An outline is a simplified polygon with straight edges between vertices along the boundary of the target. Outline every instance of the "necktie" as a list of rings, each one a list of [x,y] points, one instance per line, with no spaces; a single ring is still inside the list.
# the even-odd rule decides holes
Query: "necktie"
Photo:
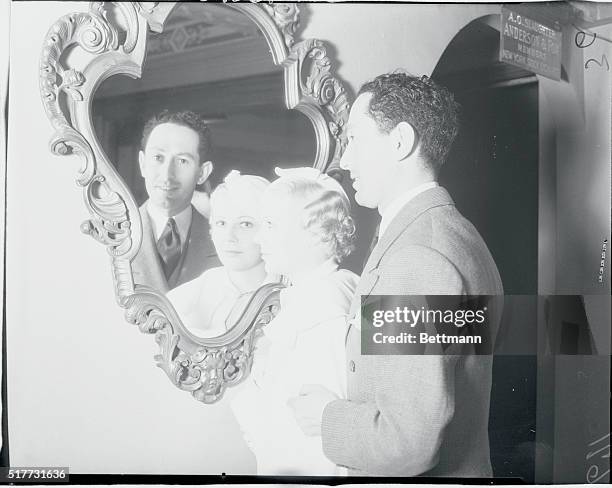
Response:
[[[181,253],[181,248],[180,235],[179,235],[175,220],[173,218],[169,218],[163,231],[157,243],[157,248],[162,261],[164,272],[167,280],[171,276],[177,265],[180,259]]]

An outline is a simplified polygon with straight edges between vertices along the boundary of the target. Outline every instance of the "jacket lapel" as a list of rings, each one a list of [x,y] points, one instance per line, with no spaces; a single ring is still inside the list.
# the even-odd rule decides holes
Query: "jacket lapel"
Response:
[[[192,206],[192,222],[189,243],[195,242],[206,247],[204,253],[200,252],[196,253],[187,251],[187,259],[193,259],[195,255],[201,256],[203,254],[209,257],[217,256],[210,234],[210,226],[208,220]]]
[[[364,267],[364,275],[372,270],[376,270],[382,258],[395,241],[399,238],[420,215],[434,207],[449,205],[454,205],[453,200],[445,189],[441,187],[436,187],[419,194],[407,203],[391,222],[373,250]]]
[[[359,319],[358,314],[361,304],[361,297],[367,298],[375,288],[380,276],[378,267],[383,257],[396,240],[400,237],[419,216],[430,209],[439,206],[454,205],[453,200],[445,189],[441,187],[435,187],[418,195],[408,202],[391,222],[389,226],[381,237],[368,258],[356,290],[349,312],[349,318],[353,321]],[[347,334],[351,327],[349,322]]]
[[[355,294],[355,298],[352,303],[350,309],[349,316],[353,316],[357,309],[360,305],[360,300],[361,296],[366,297],[370,295],[376,284],[379,278],[379,272],[377,268],[374,268],[369,270],[364,269],[357,286]]]
[[[199,273],[194,274],[194,270],[199,270],[203,271],[211,267],[221,265],[218,261],[217,254],[211,239],[208,220],[203,216],[192,206],[192,219],[186,245],[181,256],[180,261],[170,279],[170,287],[177,286],[196,277]]]

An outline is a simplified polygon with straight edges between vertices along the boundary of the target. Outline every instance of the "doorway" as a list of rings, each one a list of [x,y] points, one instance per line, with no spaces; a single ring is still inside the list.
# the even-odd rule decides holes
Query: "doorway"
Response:
[[[451,90],[462,107],[460,131],[439,177],[440,184],[448,189],[459,211],[474,224],[489,248],[498,267],[506,295],[536,295],[538,291],[538,160],[539,149],[538,128],[538,82],[533,73],[499,62],[500,35],[495,23],[499,24],[499,16],[489,16],[470,23],[455,36],[441,57],[432,75],[433,79]],[[533,484],[535,466],[537,361],[535,356],[499,356],[494,357],[489,426],[491,460],[495,477],[516,477]],[[518,315],[514,309],[512,318],[503,322],[497,338],[523,344],[537,343],[536,300],[527,300],[534,306],[521,307]]]

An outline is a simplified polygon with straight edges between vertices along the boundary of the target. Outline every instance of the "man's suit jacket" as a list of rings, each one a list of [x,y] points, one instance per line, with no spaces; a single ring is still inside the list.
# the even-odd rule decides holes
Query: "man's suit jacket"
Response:
[[[350,468],[351,475],[492,477],[489,452],[488,427],[492,358],[488,356],[460,355],[361,355],[360,327],[349,324],[346,343],[347,361],[348,400],[336,400],[327,405],[323,413],[322,436],[324,453],[335,463]],[[372,251],[358,285],[352,308],[352,317],[359,310],[360,295],[503,295],[503,290],[498,270],[486,245],[473,225],[459,213],[446,190],[439,187],[421,193],[408,203],[393,220]],[[501,313],[499,309],[490,311],[495,326]]]
[[[140,208],[143,235],[140,249],[132,263],[132,270],[135,283],[149,286],[163,293],[167,293],[171,289],[198,277],[207,269],[221,265],[210,236],[208,220],[192,207],[192,218],[186,245],[184,246],[179,263],[170,277],[166,279],[163,269],[161,259],[157,250],[156,239],[153,226],[146,208],[147,201]]]

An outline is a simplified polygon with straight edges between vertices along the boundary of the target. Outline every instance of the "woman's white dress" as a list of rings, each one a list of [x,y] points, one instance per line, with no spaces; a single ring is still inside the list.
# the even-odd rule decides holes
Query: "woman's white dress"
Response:
[[[239,386],[231,405],[247,443],[255,455],[257,463],[257,474],[270,475],[342,475],[343,471],[324,456],[320,436],[306,436],[301,430],[287,404],[288,400],[298,395],[304,384],[317,384],[325,386],[342,398],[346,396],[345,343],[346,319],[358,278],[353,272],[339,269],[334,261],[328,261],[321,266],[296,280],[293,284],[280,292],[281,311],[264,329],[264,335],[258,340],[252,371],[244,384]]]
[[[232,327],[249,300],[253,292],[241,293],[231,281],[225,268],[222,266],[209,269],[193,280],[183,284],[168,292],[167,297],[174,307],[186,328],[198,337],[216,337],[228,331]]]

